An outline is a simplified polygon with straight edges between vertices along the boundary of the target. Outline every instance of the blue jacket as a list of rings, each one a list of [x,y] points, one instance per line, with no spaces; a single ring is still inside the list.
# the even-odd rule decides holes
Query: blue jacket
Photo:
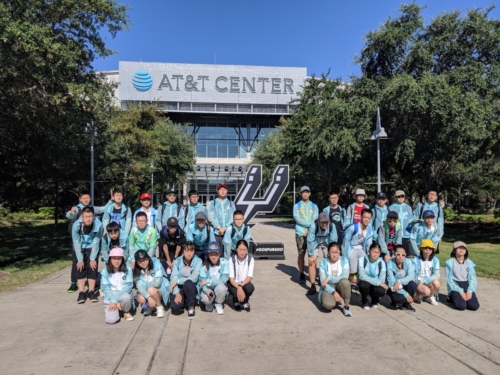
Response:
[[[218,228],[223,227],[228,227],[233,221],[233,214],[236,210],[234,203],[226,198],[222,202],[217,198],[209,202],[208,214],[208,218],[215,231],[215,235],[220,235]]]
[[[97,258],[100,247],[100,243],[102,235],[102,226],[101,222],[98,218],[94,217],[92,231],[88,234],[84,234],[83,222],[81,218],[75,221],[72,227],[72,237],[73,245],[78,262],[83,262],[83,258],[82,249],[86,249],[91,248],[90,260],[94,260]]]
[[[183,256],[179,256],[174,262],[173,270],[171,276],[171,281],[172,285],[176,280],[177,283],[173,290],[172,294],[177,294],[180,290],[178,286],[183,285],[185,281],[190,280],[196,285],[198,285],[199,278],[202,267],[202,262],[200,258],[195,255],[192,259],[192,274],[188,277],[182,277],[182,269],[184,261]],[[199,292],[198,295],[199,298]]]
[[[126,263],[126,272],[124,276],[124,281],[122,285],[122,289],[118,291],[112,290],[112,285],[110,280],[110,276],[108,272],[106,267],[101,270],[101,279],[100,283],[102,292],[105,300],[107,300],[111,302],[118,303],[121,295],[124,293],[128,293],[131,297],[132,303],[132,307],[135,308],[135,300],[132,293],[133,283],[133,271],[131,267]]]
[[[398,213],[398,217],[400,222],[401,222],[403,230],[402,237],[404,238],[408,238],[410,237],[410,233],[405,230],[407,229],[405,229],[408,225],[413,219],[413,214],[412,209],[408,204],[404,203],[400,205],[401,204],[394,203],[389,207],[389,211],[394,211]]]
[[[358,276],[359,280],[365,281],[372,285],[377,286],[381,283],[385,282],[386,276],[386,263],[379,257],[375,262],[371,262],[368,255],[358,259]],[[366,259],[366,267],[363,265]],[[378,264],[381,263],[381,266]]]
[[[150,257],[156,257],[156,253],[157,241],[158,236],[155,228],[148,225],[142,232],[138,227],[133,228],[130,232],[128,240],[129,248],[129,262],[135,262],[134,254],[139,250],[146,250]]]
[[[323,209],[323,212],[327,213],[329,215],[330,219],[331,222],[336,221],[340,221],[341,225],[342,229],[343,228],[347,225],[346,220],[346,211],[343,207],[339,206],[338,207],[340,210],[340,215],[336,214],[330,214],[330,206],[328,206]]]
[[[464,291],[453,279],[453,271],[454,265],[453,258],[449,258],[445,263],[446,271],[446,277],[448,294],[452,292],[465,292],[469,291],[472,293],[476,293],[477,283],[477,279],[475,269],[475,264],[469,259],[466,260],[468,267],[468,290]]]
[[[396,225],[395,238],[391,239],[389,236],[389,227],[386,220],[380,225],[378,231],[378,239],[377,241],[381,248],[381,251],[384,256],[390,254],[386,245],[392,242],[396,245],[402,245],[402,235],[403,229],[400,221],[398,221]]]
[[[318,219],[319,213],[318,207],[311,201],[305,203],[302,201],[298,201],[295,205],[293,209],[293,217],[296,222],[295,231],[297,235],[304,236],[304,234],[315,220]]]
[[[359,222],[354,224],[350,225],[344,230],[344,237],[342,245],[342,255],[348,258],[352,254],[354,245],[356,244],[358,236],[360,230],[360,226]],[[372,225],[368,225],[366,231],[366,235],[362,245],[362,247],[367,255],[369,248],[372,243],[373,230],[371,226]],[[357,228],[356,233],[354,232]]]
[[[439,259],[435,255],[432,260],[433,268],[432,266],[431,273],[432,271],[431,276],[427,277],[425,277],[422,281],[424,285],[429,285],[432,281],[436,280],[440,280],[440,264]],[[418,277],[420,270],[421,264],[421,260],[420,256],[413,258],[414,265],[415,269],[415,283],[418,284],[419,282]]]
[[[147,282],[145,276],[142,272],[136,279],[136,284],[137,290],[143,297],[147,299],[150,295],[147,290],[148,288],[153,287],[160,290],[162,294],[162,299],[165,306],[168,302],[170,292],[169,291],[170,283],[167,277],[167,275],[159,259],[155,258],[151,258],[153,262],[153,280]]]
[[[353,223],[354,221],[354,209],[355,203],[353,203],[347,207],[345,225],[347,226]],[[363,203],[366,209],[370,209],[370,207],[366,204]]]
[[[419,247],[423,239],[431,239],[436,249],[439,243],[440,234],[439,228],[433,224],[431,230],[427,229],[425,222],[416,222],[413,226],[410,236],[411,249],[414,256],[420,256],[420,251]]]
[[[236,248],[236,244],[239,240],[244,239],[250,246],[251,234],[251,228],[243,223],[239,231],[234,223],[226,229],[223,239],[224,249],[224,257],[229,260],[231,255],[231,251]]]
[[[157,210],[155,208],[151,207],[150,208],[150,215],[148,224],[152,227],[156,227]],[[143,209],[143,207],[141,207],[135,211],[133,216],[132,223],[132,227],[137,227],[136,218],[137,214],[140,212],[145,212]]]
[[[371,221],[372,228],[374,229],[373,240],[375,242],[377,242],[378,234],[378,230],[382,224],[386,219],[388,212],[389,212],[387,206],[381,207],[377,204],[373,207],[372,211],[373,213]]]
[[[167,225],[167,220],[172,217],[177,218],[178,222],[180,228],[184,230],[186,225],[185,218],[185,207],[179,205],[175,202],[172,204],[167,201],[157,209],[156,224],[156,228],[159,233],[163,227]]]
[[[121,227],[127,234],[130,232],[132,221],[132,214],[130,209],[126,205],[122,203],[121,208],[121,214],[119,223]],[[104,228],[112,221],[112,217],[114,208],[114,203],[111,199],[106,206],[106,209],[103,216],[103,221],[102,223]]]
[[[307,243],[307,249],[309,258],[314,256],[314,251],[317,247],[320,242],[324,242],[327,247],[330,242],[337,242],[337,232],[334,224],[329,222],[327,227],[325,231],[323,232],[317,223],[313,222],[308,228]]]
[[[440,238],[444,235],[444,216],[443,209],[439,206],[437,202],[434,202],[431,206],[426,200],[423,204],[419,202],[416,207],[414,213],[414,217],[423,219],[422,215],[425,210],[431,210],[436,214],[434,224],[439,228]]]
[[[331,275],[328,271],[328,267],[330,260],[325,258],[321,261],[319,269],[320,287],[318,299],[321,304],[322,300],[321,294],[323,290],[330,294],[334,291],[337,284],[344,278],[348,279],[350,270],[349,263],[349,258],[342,256],[339,259],[341,263],[342,269],[342,274],[338,277]],[[323,281],[328,278],[328,284],[323,289]],[[347,303],[350,301],[346,301]]]
[[[108,262],[111,243],[111,239],[108,233],[105,230],[101,242],[101,255],[105,263]],[[124,230],[120,228],[119,233],[119,245],[124,251],[124,256],[127,261],[128,255],[129,251],[128,246],[128,237]]]
[[[186,241],[190,241],[194,242],[195,248],[197,253],[204,251],[208,248],[208,244],[215,241],[214,229],[209,226],[209,224],[205,224],[201,231],[198,227],[196,221],[187,227],[186,237]],[[210,233],[207,235],[207,231]]]
[[[208,211],[206,207],[202,204],[200,203],[196,203],[198,204],[194,206],[190,203],[187,207],[186,223],[185,227],[189,226],[191,224],[195,221],[195,217],[198,212],[203,212],[207,217],[208,219]]]
[[[222,258],[219,258],[220,266],[220,270],[217,278],[210,278],[210,266],[206,267],[207,266],[202,265],[199,278],[199,281],[197,285],[199,292],[200,290],[200,286],[203,281],[209,280],[209,283],[204,285],[201,290],[206,291],[211,287],[214,287],[220,284],[224,285],[228,282],[229,278],[229,260]]]
[[[395,257],[387,262],[387,284],[389,288],[392,288],[396,282],[398,282],[403,285],[406,285],[410,282],[415,280],[415,267],[413,262],[409,259],[405,258],[403,262],[403,270],[405,271],[405,275],[403,278],[399,278],[397,274],[398,269]],[[400,289],[396,292],[402,294],[405,298],[409,295],[404,289]]]

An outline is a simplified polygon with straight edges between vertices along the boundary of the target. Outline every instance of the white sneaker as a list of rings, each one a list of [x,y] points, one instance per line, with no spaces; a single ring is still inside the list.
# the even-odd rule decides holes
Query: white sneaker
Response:
[[[165,311],[163,306],[158,306],[157,309],[156,314],[157,312],[157,318],[161,318],[165,317]]]
[[[134,319],[134,317],[129,313],[124,313],[123,315],[125,320],[129,321],[133,321]]]
[[[377,309],[378,308],[378,304],[373,304],[372,303],[371,308]]]
[[[224,310],[222,304],[215,304],[216,311],[218,315],[220,315],[224,314]]]
[[[435,296],[431,296],[430,298],[429,296],[429,301],[428,301],[431,305],[436,306],[438,306],[438,302],[436,300]]]
[[[367,304],[363,305],[363,309],[365,310],[369,310],[370,308],[370,307],[369,303],[365,303]]]

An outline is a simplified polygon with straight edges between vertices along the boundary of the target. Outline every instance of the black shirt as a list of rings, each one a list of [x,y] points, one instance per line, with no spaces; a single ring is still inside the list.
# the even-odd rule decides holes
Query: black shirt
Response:
[[[330,222],[334,224],[337,232],[337,237],[339,242],[341,241],[342,237],[341,233],[342,229],[342,223],[341,210],[340,206],[336,206],[338,207],[336,208],[329,207],[329,212]]]
[[[160,251],[160,259],[164,259],[165,255],[163,249],[163,245],[167,245],[168,249],[169,255],[172,261],[175,254],[176,248],[178,246],[183,246],[186,242],[185,232],[178,227],[176,232],[172,235],[168,232],[168,228],[164,227],[160,233],[159,245]]]

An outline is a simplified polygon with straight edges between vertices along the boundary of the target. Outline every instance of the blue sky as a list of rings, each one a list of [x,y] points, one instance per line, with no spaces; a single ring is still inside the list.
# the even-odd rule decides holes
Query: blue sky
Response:
[[[288,66],[307,67],[308,74],[319,75],[331,68],[330,78],[360,73],[358,66],[352,64],[353,58],[362,48],[364,34],[376,29],[390,16],[397,16],[397,10],[404,0],[353,0],[349,1],[333,0],[246,0],[214,0],[210,1],[194,0],[131,0],[122,2],[129,5],[130,31],[119,33],[115,39],[107,38],[108,47],[119,53],[104,59],[97,60],[93,66],[98,70],[117,70],[119,61],[165,62],[213,64],[215,51],[217,64]],[[428,7],[424,12],[427,21],[444,11],[459,9],[463,11],[476,7],[487,7],[496,2],[489,0],[429,0],[417,2]],[[500,10],[495,8],[490,17],[500,18]]]

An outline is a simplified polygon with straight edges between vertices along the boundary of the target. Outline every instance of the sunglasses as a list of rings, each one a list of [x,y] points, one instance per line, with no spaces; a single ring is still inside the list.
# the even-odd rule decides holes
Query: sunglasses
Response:
[[[403,195],[398,195],[400,196],[396,196],[396,198],[405,198],[405,196]]]
[[[168,197],[175,196],[178,194],[171,193],[167,195]]]
[[[394,254],[397,256],[406,257],[406,254],[398,253]]]
[[[117,233],[120,231],[116,229],[113,230],[108,230],[108,233]]]

